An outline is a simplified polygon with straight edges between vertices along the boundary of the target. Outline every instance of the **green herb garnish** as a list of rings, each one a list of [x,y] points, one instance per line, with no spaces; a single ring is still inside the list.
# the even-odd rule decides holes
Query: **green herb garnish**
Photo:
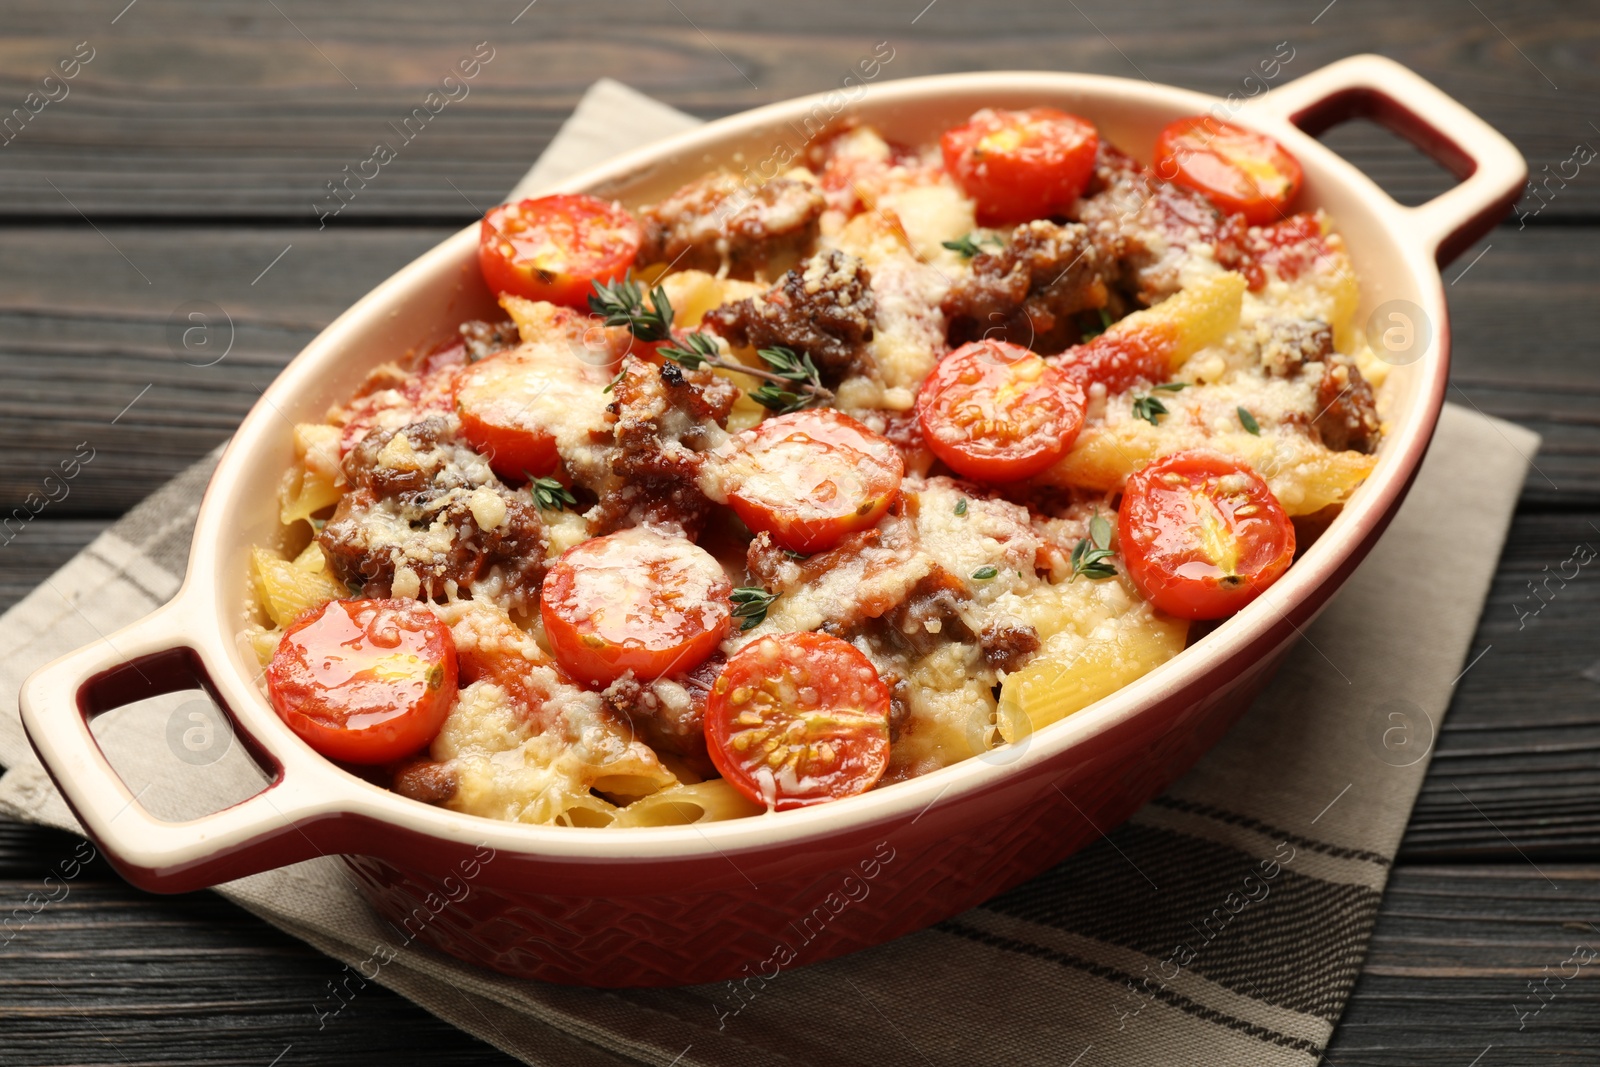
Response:
[[[1169,414],[1169,409],[1158,399],[1152,396],[1141,396],[1135,398],[1132,405],[1132,412],[1135,418],[1144,420],[1153,425],[1159,425],[1159,417]]]
[[[972,572],[971,577],[976,580],[989,580],[995,578],[998,573],[997,567],[990,565],[985,565]]]
[[[958,516],[965,516],[968,511],[968,500],[962,497],[955,506],[954,513]]]
[[[623,366],[609,383],[603,390],[603,393],[609,394],[613,392],[616,386],[620,384],[628,374],[628,367],[625,360]]]
[[[564,485],[554,478],[534,478],[529,475],[529,488],[537,507],[542,510],[564,510],[567,505],[576,505],[576,499]]]
[[[817,401],[833,399],[833,393],[821,385],[820,373],[810,356],[785,347],[758,349],[758,355],[769,369],[756,369],[721,357],[721,350],[714,336],[701,332],[691,332],[683,336],[682,342],[661,346],[658,350],[662,356],[691,370],[711,366],[761,379],[766,383],[750,393],[751,399],[780,414],[797,411]]]
[[[1079,575],[1092,579],[1102,579],[1116,576],[1117,572],[1113,565],[1104,561],[1114,554],[1110,548],[1111,526],[1105,518],[1096,513],[1089,520],[1088,537],[1079,541],[1071,553],[1072,581]]]
[[[732,615],[742,620],[740,630],[750,630],[764,621],[770,604],[777,598],[778,594],[769,592],[759,587],[740,587],[733,590],[731,594],[731,600],[734,605]]]
[[[1162,401],[1153,396],[1146,395],[1135,398],[1132,410],[1135,417],[1147,421],[1153,425],[1159,425],[1158,417],[1170,414],[1169,410]],[[1168,382],[1152,386],[1152,391],[1176,392],[1186,388],[1189,383],[1181,382]]]
[[[958,239],[942,241],[941,246],[957,253],[968,260],[981,252],[980,245],[985,242],[991,243],[999,247],[1003,247],[1003,242],[998,238],[991,235],[979,235],[974,231]]]
[[[648,343],[671,338],[673,311],[665,290],[658,285],[650,292],[648,308],[643,286],[634,279],[630,271],[623,279],[611,282],[594,282],[594,291],[588,296],[588,305],[595,314],[602,316],[607,326],[626,326],[636,339]]]
[[[1239,421],[1244,429],[1249,433],[1255,436],[1260,436],[1260,427],[1258,422],[1251,412],[1241,405],[1236,408]]]
[[[699,368],[708,362],[720,363],[720,350],[714,338],[702,332],[694,332],[684,335],[682,345],[676,343],[660,347],[658,351],[662,356],[692,370]]]
[[[779,414],[789,413],[803,409],[824,396],[831,397],[832,393],[821,386],[820,373],[809,356],[784,347],[758,349],[758,355],[770,369],[770,377],[776,379],[765,384],[750,394],[752,399]],[[792,383],[797,389],[785,388]]]

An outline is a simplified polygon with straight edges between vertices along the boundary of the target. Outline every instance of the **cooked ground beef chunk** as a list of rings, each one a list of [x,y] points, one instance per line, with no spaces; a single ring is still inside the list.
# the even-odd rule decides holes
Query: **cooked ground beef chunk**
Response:
[[[489,322],[481,320],[472,320],[460,324],[459,331],[465,347],[467,362],[476,362],[500,352],[517,346],[520,342],[519,332],[515,324],[508,320],[497,322]]]
[[[1323,363],[1334,353],[1334,343],[1331,329],[1327,323],[1314,319],[1267,318],[1259,322],[1256,328],[1256,338],[1263,368],[1269,375],[1280,378],[1294,376],[1305,363]]]
[[[866,344],[872,340],[875,306],[868,273],[860,259],[836,249],[819,253],[786,274],[779,284],[764,294],[717,307],[704,316],[703,325],[738,347],[785,347],[810,356],[826,379],[835,382],[851,374],[869,372]]]
[[[1115,267],[1090,239],[1089,228],[1082,224],[1059,225],[1045,219],[1016,226],[1004,250],[980,252],[971,259],[971,274],[955,282],[941,305],[950,322],[952,345],[984,337],[998,338],[1046,353],[1058,352],[1081,338],[1074,316],[1081,312],[1106,307],[1109,295],[1104,275]]]
[[[725,266],[729,277],[748,280],[762,274],[775,264],[787,264],[810,251],[825,202],[821,192],[807,183],[778,178],[751,189],[734,173],[719,172],[689,183],[658,204],[643,209],[638,215],[645,235],[638,262],[673,264],[675,269],[697,269],[716,273]]]
[[[1041,647],[1040,637],[1033,627],[1019,621],[1009,622],[995,621],[986,626],[980,636],[980,646],[986,661],[998,670],[1009,672],[1017,670]]]
[[[1307,369],[1322,373],[1317,385],[1317,412],[1310,425],[1322,445],[1337,451],[1353,450],[1369,454],[1376,447],[1380,434],[1374,391],[1349,356],[1335,352],[1331,327],[1318,319],[1265,319],[1257,325],[1256,336],[1264,369],[1275,377],[1292,377]]]
[[[724,425],[737,395],[737,387],[706,369],[688,370],[671,363],[659,365],[630,360],[625,373],[613,388],[615,398],[610,407],[617,417],[609,483],[599,492],[600,502],[586,515],[596,535],[645,523],[676,526],[691,537],[698,534],[712,506],[697,486],[709,424]]]
[[[690,672],[642,683],[629,673],[602,692],[602,697],[614,712],[629,723],[638,736],[653,748],[680,756],[696,772],[708,777],[717,773],[706,752],[703,721],[708,694],[727,659],[718,652]]]
[[[429,804],[440,805],[452,799],[459,787],[457,777],[443,764],[427,759],[418,758],[404,764],[395,770],[391,787],[400,795]]]
[[[454,438],[452,422],[436,416],[400,429],[369,432],[347,455],[342,468],[351,488],[316,538],[337,578],[371,596],[439,598],[448,595],[447,582],[466,593],[474,582],[497,577],[502,592],[514,602],[533,603],[543,576],[547,536],[538,512],[526,495],[515,492],[497,480],[482,457]]]
[[[1237,266],[1244,255],[1246,228],[1242,216],[1224,216],[1203,195],[1160,179],[1131,156],[1102,142],[1091,183],[1070,214],[1089,228],[1090,238],[1122,291],[1142,305],[1152,304],[1180,289],[1179,269],[1184,250],[1195,244],[1209,244],[1214,248],[1216,260],[1225,267]]]
[[[1337,451],[1352,450],[1369,454],[1376,449],[1380,436],[1380,427],[1373,390],[1349,356],[1333,354],[1325,362],[1323,376],[1318,384],[1317,399],[1319,411],[1312,425],[1323,445]]]
[[[963,611],[968,605],[967,584],[942,566],[935,565],[929,573],[917,582],[905,600],[882,617],[892,635],[891,641],[918,656],[929,654],[940,644],[949,641],[972,641],[974,636],[963,619]]]

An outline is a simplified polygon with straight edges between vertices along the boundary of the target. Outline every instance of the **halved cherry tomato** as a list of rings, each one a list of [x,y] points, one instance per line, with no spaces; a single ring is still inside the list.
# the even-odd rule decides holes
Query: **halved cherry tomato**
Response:
[[[890,692],[869,660],[849,642],[813,631],[766,636],[746,646],[730,659],[711,688],[705,712],[706,741],[713,763],[731,785],[754,802],[780,811],[863,793],[880,779],[889,757]]]
[[[643,681],[692,669],[714,652],[729,631],[732,586],[717,559],[684,537],[667,535],[643,526],[584,541],[568,550],[548,572],[541,590],[541,615],[555,660],[574,679],[600,688],[631,671]]]
[[[1292,281],[1319,265],[1331,263],[1332,250],[1318,217],[1310,213],[1298,213],[1269,225],[1250,228],[1245,236],[1242,271],[1250,281],[1252,288],[1258,291],[1267,281],[1266,268],[1270,268],[1281,280]]]
[[[479,261],[484,280],[493,293],[505,292],[584,310],[594,282],[609,282],[621,277],[633,264],[642,243],[642,230],[630,214],[618,204],[585,195],[557,195],[500,205],[486,213],[481,226]]]
[[[1119,545],[1130,577],[1142,594],[1164,613],[1187,619],[1215,619],[1237,612],[1287,571],[1295,551],[1295,528],[1266,483],[1249,468],[1222,454],[1198,450],[1175,454],[1152,463],[1128,478],[1118,515]]]
[[[960,475],[987,482],[1017,481],[1038,474],[1060,459],[1076,440],[1085,419],[1084,391],[1064,374],[1027,349],[1006,342],[982,340],[965,345],[944,357],[925,381],[917,398],[917,411],[926,443],[935,455]]]
[[[430,609],[414,600],[333,600],[301,617],[286,630],[265,673],[270,699],[280,718],[321,755],[351,763],[382,764],[413,754],[429,744],[441,728],[456,698],[458,669],[452,632]]]
[[[964,124],[945,132],[940,139],[946,169],[975,202],[978,223],[989,225],[1027,221],[1061,212],[1082,194],[1092,173],[1099,143],[1097,129],[1089,121],[1053,108],[1039,107],[1018,111],[982,108]]]
[[[768,531],[781,547],[808,555],[833,547],[849,532],[874,527],[897,497],[904,472],[904,459],[892,443],[856,420],[831,409],[814,409],[773,417],[741,433],[713,453],[702,482],[714,499],[724,499],[752,531]]]
[[[1063,375],[1086,391],[1095,383],[1104,385],[1108,394],[1122,392],[1140,382],[1161,382],[1170,375],[1177,338],[1171,331],[1140,328],[1105,332],[1049,360]]]
[[[558,437],[565,436],[582,442],[586,431],[603,431],[608,425],[606,386],[611,376],[611,367],[592,364],[557,342],[533,348],[521,347],[493,355],[459,371],[453,394],[463,433],[475,449],[487,457],[495,473],[512,484],[553,473],[559,464]]]
[[[1203,193],[1225,213],[1241,213],[1254,226],[1279,220],[1303,183],[1303,172],[1294,157],[1272,138],[1204,115],[1177,120],[1162,131],[1156,143],[1154,166],[1157,176]]]

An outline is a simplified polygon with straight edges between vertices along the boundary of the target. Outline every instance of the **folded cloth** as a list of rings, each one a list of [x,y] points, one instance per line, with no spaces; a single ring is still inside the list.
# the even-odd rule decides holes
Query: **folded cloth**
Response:
[[[530,1064],[841,1065],[1312,1065],[1319,1058],[1360,969],[1381,893],[1473,633],[1537,435],[1454,406],[1445,408],[1431,452],[1389,531],[1236,728],[1181,781],[1122,827],[1039,878],[935,928],[828,963],[734,983],[669,990],[594,991],[505,978],[411,944],[370,912],[338,857],[324,858],[230,883],[217,892],[350,967],[338,996],[307,1010],[307,1028],[339,1025],[339,1008],[370,979]],[[74,820],[33,757],[17,721],[15,691],[31,670],[148,612],[175,592],[213,454],[141,504],[0,619],[0,761],[11,769],[0,783],[0,809],[22,819],[77,830]],[[131,788],[165,818],[195,814],[258,789],[260,776],[237,751],[200,769],[166,738],[176,712],[149,701],[107,714],[96,726]],[[613,153],[693,125],[694,120],[611,81],[592,88],[517,193],[538,190]]]

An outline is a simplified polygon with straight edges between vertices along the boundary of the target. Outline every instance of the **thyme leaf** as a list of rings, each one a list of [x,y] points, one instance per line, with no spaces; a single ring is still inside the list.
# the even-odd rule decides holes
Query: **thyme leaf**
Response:
[[[1155,397],[1146,395],[1135,398],[1132,405],[1132,412],[1135,418],[1144,420],[1153,425],[1159,425],[1159,417],[1169,414],[1169,410],[1162,401]]]
[[[1255,436],[1260,436],[1260,427],[1258,422],[1251,412],[1241,405],[1236,408],[1238,418],[1243,428],[1249,433]]]
[[[1113,565],[1104,561],[1114,554],[1109,545],[1112,533],[1110,522],[1096,512],[1091,518],[1088,525],[1089,536],[1079,541],[1071,553],[1072,581],[1080,575],[1095,580],[1113,577],[1118,573]]]
[[[576,499],[569,490],[556,479],[548,477],[534,478],[529,475],[529,489],[539,510],[564,510],[566,506],[576,505]]]
[[[741,630],[749,630],[760,624],[765,618],[769,607],[778,595],[759,587],[738,587],[731,592],[731,600],[734,605],[732,615],[741,621]]]

